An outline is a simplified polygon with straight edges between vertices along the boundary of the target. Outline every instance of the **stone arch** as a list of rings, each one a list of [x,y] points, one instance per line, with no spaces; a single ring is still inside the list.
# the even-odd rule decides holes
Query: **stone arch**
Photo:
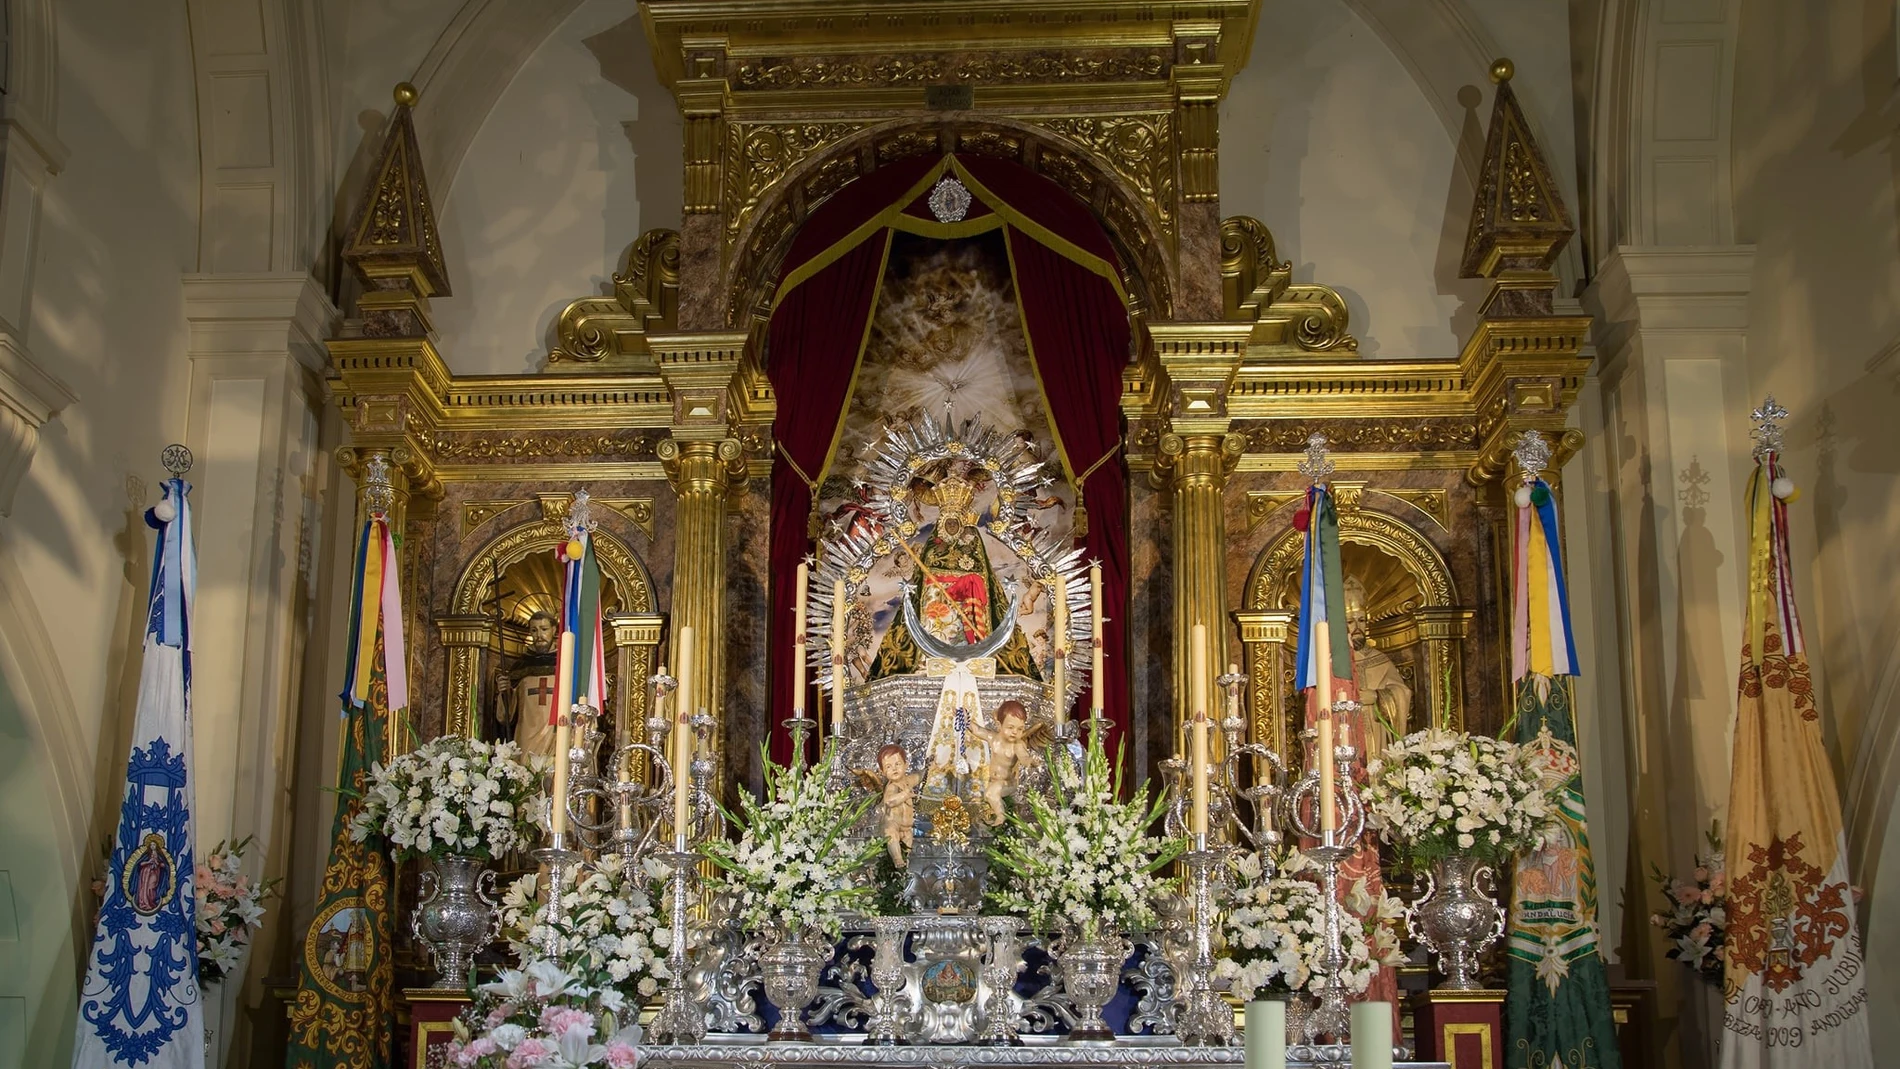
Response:
[[[873,125],[842,138],[791,167],[759,196],[740,230],[721,282],[727,326],[737,328],[766,318],[778,268],[800,226],[818,206],[853,179],[904,158],[958,152],[1013,160],[1051,179],[1089,205],[1117,250],[1124,288],[1135,305],[1131,314],[1170,318],[1179,287],[1174,234],[1165,230],[1147,205],[1161,202],[1173,211],[1173,180],[1147,198],[1088,146],[1020,120],[986,116],[979,119],[906,118]]]

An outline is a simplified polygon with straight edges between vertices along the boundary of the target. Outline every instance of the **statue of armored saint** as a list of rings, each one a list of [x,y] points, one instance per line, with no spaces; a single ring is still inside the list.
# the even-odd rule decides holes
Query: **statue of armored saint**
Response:
[[[1347,626],[1353,657],[1353,672],[1362,708],[1364,760],[1376,757],[1390,739],[1406,735],[1414,689],[1404,680],[1392,657],[1373,645],[1369,632],[1369,612],[1365,587],[1358,578],[1349,576],[1343,581]]]
[[[502,725],[513,725],[514,739],[525,755],[539,754],[552,758],[556,731],[550,721],[557,698],[558,646],[559,622],[546,611],[537,611],[527,621],[526,650],[497,682],[497,718]]]

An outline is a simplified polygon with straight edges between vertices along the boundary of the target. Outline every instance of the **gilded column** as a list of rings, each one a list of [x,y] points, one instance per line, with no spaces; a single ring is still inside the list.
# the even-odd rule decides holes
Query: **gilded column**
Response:
[[[1225,670],[1231,649],[1226,598],[1224,492],[1226,479],[1244,450],[1244,437],[1228,432],[1227,394],[1245,352],[1250,323],[1210,323],[1157,323],[1150,326],[1158,362],[1167,379],[1166,398],[1169,427],[1158,443],[1152,478],[1170,492],[1173,527],[1174,710],[1177,728],[1188,719],[1192,688],[1189,646],[1193,625],[1205,624],[1210,632],[1206,687],[1210,698],[1221,693],[1215,681]]]
[[[1290,663],[1288,645],[1294,626],[1294,613],[1282,610],[1241,610],[1234,613],[1245,652],[1244,670],[1247,677],[1247,698],[1251,714],[1248,725],[1248,741],[1267,745],[1291,765],[1294,761],[1292,742],[1294,736],[1287,721],[1287,692],[1285,674]]]
[[[646,723],[650,711],[651,692],[650,679],[657,667],[656,652],[664,627],[664,619],[656,614],[628,614],[609,616],[607,623],[612,628],[614,655],[613,663],[615,696],[614,747],[616,751],[628,744],[649,742]],[[637,756],[625,770],[636,777],[644,777],[646,761]]]
[[[714,441],[667,439],[658,444],[657,452],[678,496],[669,649],[677,664],[681,628],[693,627],[695,646],[691,677],[680,679],[680,693],[696,711],[704,711],[714,719],[713,738],[726,740],[723,732],[725,577],[727,501],[746,484],[746,462],[739,441],[729,438]]]

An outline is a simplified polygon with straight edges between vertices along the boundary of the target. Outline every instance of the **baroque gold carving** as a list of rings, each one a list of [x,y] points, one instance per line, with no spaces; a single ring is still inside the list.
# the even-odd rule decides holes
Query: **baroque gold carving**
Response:
[[[1108,164],[1152,210],[1161,229],[1172,238],[1174,232],[1175,170],[1173,120],[1169,113],[1141,115],[1062,117],[1053,118],[1029,117],[1025,119],[1078,144]]]
[[[663,432],[629,432],[572,435],[553,432],[516,434],[439,434],[431,440],[432,451],[439,460],[451,461],[506,459],[577,458],[620,458],[653,457],[655,442],[663,437]]]
[[[1268,228],[1253,217],[1236,216],[1221,220],[1221,267],[1225,313],[1231,319],[1257,319],[1260,313],[1282,295],[1290,282],[1291,262],[1278,260],[1274,239]]]
[[[1376,511],[1357,509],[1339,514],[1340,539],[1371,546],[1397,559],[1416,581],[1426,606],[1455,606],[1457,592],[1448,566],[1432,544],[1407,523]],[[1285,579],[1300,565],[1304,548],[1304,535],[1291,527],[1263,552],[1248,583],[1246,607],[1253,610],[1284,609]]]
[[[460,534],[464,537],[477,527],[522,505],[527,504],[525,500],[484,500],[480,501],[465,501],[461,507],[461,521]]]
[[[495,577],[533,552],[551,553],[568,536],[557,518],[547,518],[548,496],[565,499],[557,511],[563,514],[570,495],[543,495],[544,518],[539,521],[521,524],[496,536],[478,550],[459,575],[451,600],[451,614],[467,617],[480,613]],[[616,584],[622,612],[652,613],[654,602],[651,579],[643,563],[623,542],[605,530],[596,530],[592,540],[603,574]],[[474,648],[464,646],[451,649],[445,724],[446,733],[470,734],[476,728],[469,717],[474,697]]]
[[[1465,450],[1476,448],[1480,430],[1473,421],[1458,419],[1359,419],[1328,422],[1320,424],[1302,422],[1247,424],[1236,429],[1247,435],[1248,451],[1259,453],[1291,453],[1303,450],[1312,433],[1322,433],[1327,437],[1329,449],[1337,453]]]
[[[1159,78],[1166,66],[1160,54],[1097,57],[1046,53],[1021,55],[969,54],[946,56],[896,56],[873,61],[831,57],[761,59],[740,64],[733,83],[739,90],[832,88],[945,84],[950,83],[1007,83],[1084,81],[1124,81]]]
[[[828,146],[864,128],[867,124],[855,121],[746,123],[733,121],[726,124],[723,209],[728,243],[735,239],[758,204],[762,193],[793,167]]]
[[[671,329],[676,323],[680,275],[679,232],[656,228],[645,232],[629,249],[620,270],[613,275],[614,295],[610,297],[586,297],[571,302],[557,318],[556,345],[549,351],[549,371],[578,370],[588,367],[631,367],[645,369],[652,365],[644,342],[647,334]]]

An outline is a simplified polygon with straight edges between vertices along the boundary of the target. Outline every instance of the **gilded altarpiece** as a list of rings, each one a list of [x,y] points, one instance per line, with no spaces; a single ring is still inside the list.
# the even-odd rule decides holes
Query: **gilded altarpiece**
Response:
[[[1107,0],[1052,14],[951,0],[845,14],[814,0],[759,11],[743,0],[690,4],[643,3],[659,77],[674,90],[684,122],[685,215],[680,227],[633,235],[610,294],[578,296],[558,318],[543,373],[502,379],[461,379],[434,348],[427,302],[448,294],[426,201],[407,205],[426,233],[409,243],[345,253],[371,289],[333,347],[338,401],[350,415],[353,458],[378,449],[400,454],[418,692],[426,697],[419,733],[484,730],[497,666],[516,653],[532,594],[521,562],[552,547],[557,516],[576,488],[594,496],[615,598],[616,689],[623,732],[642,731],[647,683],[683,619],[704,621],[716,650],[705,666],[727,784],[756,781],[757,742],[788,710],[766,710],[766,597],[771,517],[772,416],[788,396],[765,378],[762,347],[782,260],[809,215],[855,180],[897,161],[955,153],[1007,160],[1052,181],[1089,209],[1114,247],[1135,339],[1120,394],[1130,498],[1129,589],[1127,675],[1136,761],[1149,765],[1170,754],[1187,674],[1181,636],[1196,619],[1217,624],[1219,661],[1245,663],[1254,737],[1290,748],[1291,508],[1303,484],[1294,466],[1311,433],[1324,434],[1336,460],[1343,538],[1364,574],[1373,644],[1388,654],[1413,695],[1413,715],[1494,731],[1503,721],[1504,441],[1526,428],[1548,435],[1562,458],[1576,447],[1563,425],[1581,376],[1582,317],[1553,314],[1546,285],[1509,256],[1480,257],[1482,274],[1521,269],[1483,304],[1479,328],[1456,360],[1372,361],[1360,358],[1343,299],[1323,282],[1296,283],[1263,224],[1218,213],[1217,107],[1249,50],[1257,12],[1244,0],[1214,0],[1186,19],[1145,4]],[[1473,239],[1479,253],[1498,244],[1496,227]]]

